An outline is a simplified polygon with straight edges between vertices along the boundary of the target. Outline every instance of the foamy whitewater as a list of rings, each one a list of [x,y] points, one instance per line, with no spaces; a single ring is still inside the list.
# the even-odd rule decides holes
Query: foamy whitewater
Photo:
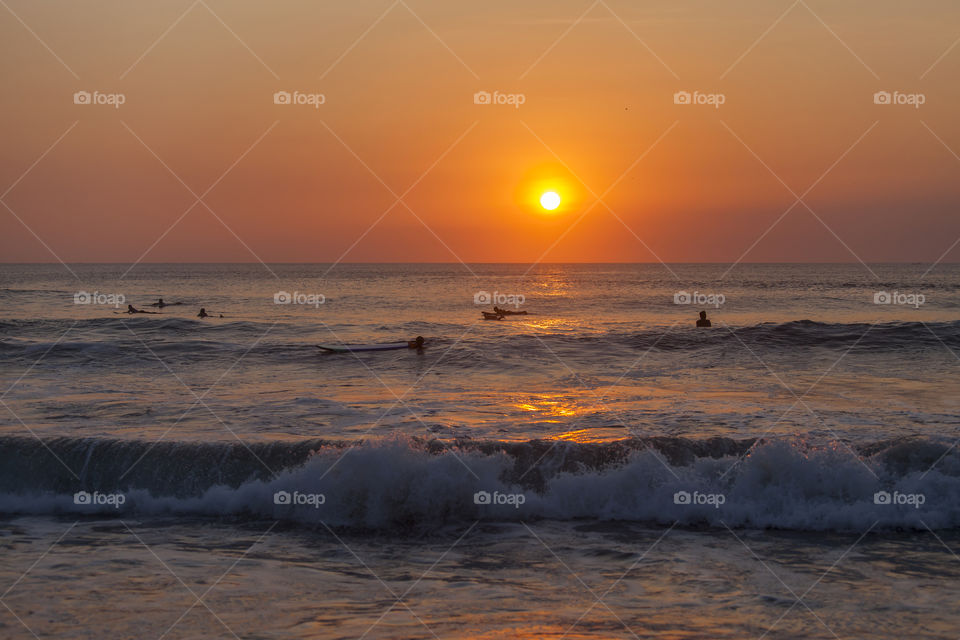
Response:
[[[36,265],[0,266],[0,370],[4,392],[0,436],[0,530],[7,552],[0,579],[17,587],[3,598],[30,626],[0,617],[4,637],[78,637],[87,620],[104,616],[96,636],[141,637],[143,619],[154,637],[230,636],[259,637],[591,637],[677,636],[704,637],[956,637],[955,586],[960,575],[960,425],[960,267],[906,265],[552,265],[344,265],[139,265],[129,273],[108,265]],[[354,354],[323,353],[316,344],[396,342],[422,335],[426,349]],[[199,595],[236,562],[231,574],[210,596],[221,623],[201,605],[178,621],[194,599],[177,578]],[[495,304],[530,312],[501,321],[481,319]],[[698,311],[707,310],[714,327],[695,329]],[[142,593],[164,593],[179,588],[143,609]],[[126,315],[126,303],[158,314]],[[114,593],[115,609],[91,594]],[[178,306],[150,307],[159,297]],[[47,602],[55,589],[65,602]]]

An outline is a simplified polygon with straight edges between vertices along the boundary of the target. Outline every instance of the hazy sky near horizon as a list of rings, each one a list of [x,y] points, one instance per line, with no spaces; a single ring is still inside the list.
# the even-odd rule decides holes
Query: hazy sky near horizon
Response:
[[[671,261],[960,261],[960,181],[960,4],[946,0],[829,2],[818,0],[653,1],[639,4],[609,0],[464,3],[445,0],[360,0],[349,2],[187,0],[151,3],[10,0],[0,14],[4,86],[0,99],[4,136],[0,157],[0,261],[213,261]],[[275,103],[278,91],[323,96],[322,105]],[[544,190],[558,191],[564,201],[556,212],[546,213],[536,201]],[[475,93],[521,96],[522,104],[476,104]],[[76,91],[107,101],[119,93],[124,104],[75,104]],[[708,104],[677,104],[679,91]],[[889,92],[896,104],[876,104],[876,92]]]

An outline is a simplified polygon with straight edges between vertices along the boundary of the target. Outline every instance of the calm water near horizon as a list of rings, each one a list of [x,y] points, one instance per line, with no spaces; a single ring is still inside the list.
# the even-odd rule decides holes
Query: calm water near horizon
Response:
[[[43,557],[4,599],[39,637],[139,637],[143,623],[168,637],[312,638],[553,637],[792,637],[956,638],[960,505],[960,265],[760,264],[567,264],[521,265],[400,264],[136,265],[69,265],[0,265],[0,536],[8,562],[0,563],[0,583],[12,583]],[[424,336],[427,348],[370,353],[323,353],[315,345],[393,342]],[[498,321],[480,317],[495,304],[529,313]],[[0,619],[0,635],[31,638],[16,620]],[[220,620],[200,603],[180,621],[177,616],[198,597],[208,597]],[[714,326],[696,329],[698,311],[706,310]],[[127,303],[159,314],[126,315]],[[51,589],[63,594],[63,604],[45,601]],[[158,297],[178,306],[151,307]]]

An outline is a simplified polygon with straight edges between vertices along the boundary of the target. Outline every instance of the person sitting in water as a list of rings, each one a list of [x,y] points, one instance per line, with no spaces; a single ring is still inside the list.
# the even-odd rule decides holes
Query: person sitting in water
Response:
[[[700,311],[699,316],[700,316],[696,323],[696,327],[711,327],[711,320],[707,319],[707,315],[706,311]]]
[[[205,308],[201,308],[197,316],[197,317],[201,318],[205,318],[209,317],[209,315],[205,310]]]
[[[131,314],[141,313],[148,314],[157,314],[154,312],[143,310],[136,309],[132,304],[128,304],[128,308],[126,313]]]
[[[411,348],[421,349],[424,345],[424,339],[422,336],[418,336],[415,340],[408,341],[408,347]]]

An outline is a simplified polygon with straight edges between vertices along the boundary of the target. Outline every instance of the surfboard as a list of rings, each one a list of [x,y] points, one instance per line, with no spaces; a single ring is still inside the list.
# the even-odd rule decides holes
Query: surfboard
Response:
[[[354,352],[375,351],[396,350],[409,348],[407,342],[400,342],[396,343],[373,344],[365,345],[333,345],[329,344],[321,345],[316,345],[319,349],[330,352]]]

